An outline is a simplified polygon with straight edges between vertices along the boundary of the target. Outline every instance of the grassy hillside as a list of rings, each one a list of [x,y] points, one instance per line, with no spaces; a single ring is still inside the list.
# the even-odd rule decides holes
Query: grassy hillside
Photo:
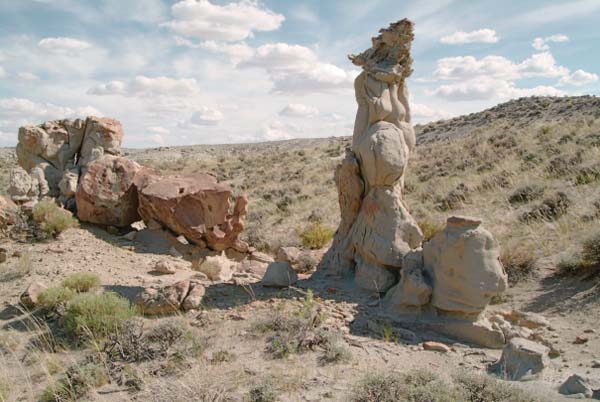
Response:
[[[591,235],[598,226],[597,218],[600,210],[600,98],[584,96],[558,98],[536,97],[514,100],[481,112],[416,127],[419,145],[411,158],[406,179],[406,197],[408,205],[427,233],[435,232],[450,214],[466,214],[484,218],[486,227],[495,234],[503,246],[505,260],[526,269],[535,261],[551,256],[554,263],[562,252],[576,252],[582,241]],[[333,179],[333,170],[350,144],[350,138],[332,137],[246,145],[200,146],[129,152],[132,158],[166,173],[189,173],[206,170],[232,185],[236,192],[247,194],[251,202],[246,238],[261,249],[274,250],[280,245],[296,245],[300,243],[299,232],[315,221],[335,229],[338,221],[337,195]]]

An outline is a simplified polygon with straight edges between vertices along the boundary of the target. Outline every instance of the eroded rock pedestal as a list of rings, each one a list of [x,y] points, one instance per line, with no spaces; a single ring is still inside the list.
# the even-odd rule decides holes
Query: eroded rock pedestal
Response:
[[[491,347],[502,347],[507,339],[499,325],[486,317],[483,311],[492,298],[506,289],[507,277],[499,261],[499,247],[491,234],[482,227],[479,219],[464,217],[449,217],[445,230],[424,244],[422,232],[410,213],[403,196],[404,179],[410,155],[414,150],[416,142],[411,122],[406,79],[412,72],[410,50],[413,34],[413,23],[405,19],[392,24],[372,40],[372,47],[358,55],[350,55],[352,62],[363,69],[354,82],[358,106],[351,148],[335,172],[335,180],[338,190],[341,220],[332,245],[321,264],[321,268],[335,275],[351,277],[358,288],[380,295],[385,293],[383,304],[391,319],[400,320],[429,328],[463,340]]]

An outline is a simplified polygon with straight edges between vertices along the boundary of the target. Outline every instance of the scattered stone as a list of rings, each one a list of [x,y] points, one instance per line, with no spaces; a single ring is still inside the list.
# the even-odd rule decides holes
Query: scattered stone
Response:
[[[169,249],[169,254],[174,257],[177,258],[183,258],[183,254],[176,248],[174,246]]]
[[[157,288],[153,287],[144,289],[144,291],[135,298],[135,303],[142,311],[145,315],[163,315],[172,313],[179,310],[190,289],[190,280],[185,280],[162,288]]]
[[[43,283],[39,282],[32,282],[27,288],[20,296],[20,303],[27,308],[33,308],[38,305],[39,294],[48,288]]]
[[[438,342],[431,341],[427,341],[422,344],[424,350],[435,351],[443,353],[447,353],[450,352],[450,348],[446,345],[442,343]]]
[[[0,229],[6,228],[8,226],[17,224],[20,220],[19,213],[19,209],[17,205],[10,199],[4,196],[0,196]]]
[[[496,373],[502,378],[514,381],[530,380],[539,377],[541,373],[547,364],[547,357],[549,349],[545,346],[522,338],[512,338],[502,351],[502,356],[498,362],[490,366],[490,370]]]
[[[275,261],[273,258],[267,254],[261,252],[255,251],[250,254],[250,260],[256,261],[269,264]]]
[[[594,379],[577,374],[573,374],[560,386],[559,391],[561,395],[580,396],[586,398],[592,398],[600,395],[600,380]]]
[[[573,342],[573,344],[579,345],[587,343],[589,339],[586,337],[581,336],[577,336]]]
[[[512,324],[517,325],[531,329],[535,329],[545,327],[550,327],[550,323],[546,318],[539,314],[531,312],[522,312],[518,310],[512,310],[510,311],[501,311],[498,313]]]
[[[278,261],[277,262],[273,262],[267,267],[267,271],[262,279],[261,284],[266,287],[288,287],[294,285],[297,281],[298,277],[296,272],[292,268],[288,262]]]
[[[135,222],[130,225],[132,229],[133,229],[136,231],[141,231],[147,228],[145,222],[142,220],[140,220]]]
[[[298,247],[280,247],[277,251],[275,261],[280,261],[287,262],[292,266],[297,263],[300,257],[301,251]]]
[[[203,298],[205,294],[205,289],[203,285],[199,283],[192,281],[190,290],[187,296],[184,300],[181,307],[184,311],[195,310],[200,309],[202,304]]]
[[[225,250],[225,254],[229,259],[238,262],[240,262],[247,258],[247,253],[241,252],[233,248],[229,248]]]
[[[177,268],[176,264],[168,260],[161,260],[156,263],[156,264],[154,268],[154,271],[162,274],[174,274],[177,272]]]
[[[591,367],[594,368],[600,368],[600,360],[593,360],[592,363]]]

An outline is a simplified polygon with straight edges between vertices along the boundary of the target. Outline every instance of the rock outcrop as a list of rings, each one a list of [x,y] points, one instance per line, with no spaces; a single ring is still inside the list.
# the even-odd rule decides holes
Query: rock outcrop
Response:
[[[0,229],[3,229],[10,225],[14,225],[19,222],[20,219],[18,206],[11,200],[3,196],[0,196]]]
[[[141,293],[136,296],[135,303],[145,315],[164,315],[171,314],[182,309],[186,311],[200,308],[205,291],[204,286],[196,281],[185,280],[163,287],[151,287],[144,289]]]
[[[298,277],[296,272],[292,269],[291,265],[287,262],[280,261],[276,261],[271,263],[267,268],[266,272],[262,279],[261,284],[266,287],[288,287],[294,285],[297,281]]]
[[[126,158],[109,155],[105,155],[88,164],[85,172],[81,177],[76,193],[77,214],[80,220],[92,223],[122,227],[128,226],[132,223],[141,220],[138,211],[138,189],[136,185],[136,177],[141,169],[140,165]]]
[[[11,172],[9,190],[13,201],[22,203],[34,201],[47,196],[56,198],[67,208],[74,209],[74,198],[79,176],[86,168],[87,164],[105,154],[119,155],[123,135],[121,124],[116,120],[107,118],[88,117],[85,121],[80,119],[72,120],[67,119],[50,121],[37,126],[24,126],[19,129],[18,142],[16,150],[18,162],[21,169],[15,169]]]
[[[245,197],[238,197],[233,208],[233,213],[230,214],[231,205],[229,200],[232,194],[231,188],[227,184],[219,183],[213,176],[206,174],[199,174],[194,176],[169,176],[161,178],[143,188],[139,193],[139,213],[145,221],[156,221],[173,231],[184,236],[191,242],[202,245],[207,245],[211,248],[218,251],[231,247],[243,252],[247,251],[247,245],[237,238],[243,228],[243,224],[247,211],[247,201]]]
[[[503,350],[500,360],[491,366],[490,370],[502,378],[509,380],[530,380],[539,377],[541,373],[547,364],[549,348],[545,346],[535,342],[521,338],[512,338]]]

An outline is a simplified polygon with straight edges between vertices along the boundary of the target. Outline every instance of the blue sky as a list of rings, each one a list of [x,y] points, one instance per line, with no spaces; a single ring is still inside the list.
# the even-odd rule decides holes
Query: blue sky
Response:
[[[406,16],[415,22],[416,38],[413,45],[414,73],[409,81],[414,122],[424,122],[477,111],[519,96],[600,94],[600,0],[552,1],[499,1],[297,0],[125,0],[0,0],[0,146],[15,145],[18,126],[54,119],[101,115],[117,118],[124,124],[126,147],[241,142],[350,135],[356,108],[351,82],[358,72],[345,55],[366,49],[378,29]]]

